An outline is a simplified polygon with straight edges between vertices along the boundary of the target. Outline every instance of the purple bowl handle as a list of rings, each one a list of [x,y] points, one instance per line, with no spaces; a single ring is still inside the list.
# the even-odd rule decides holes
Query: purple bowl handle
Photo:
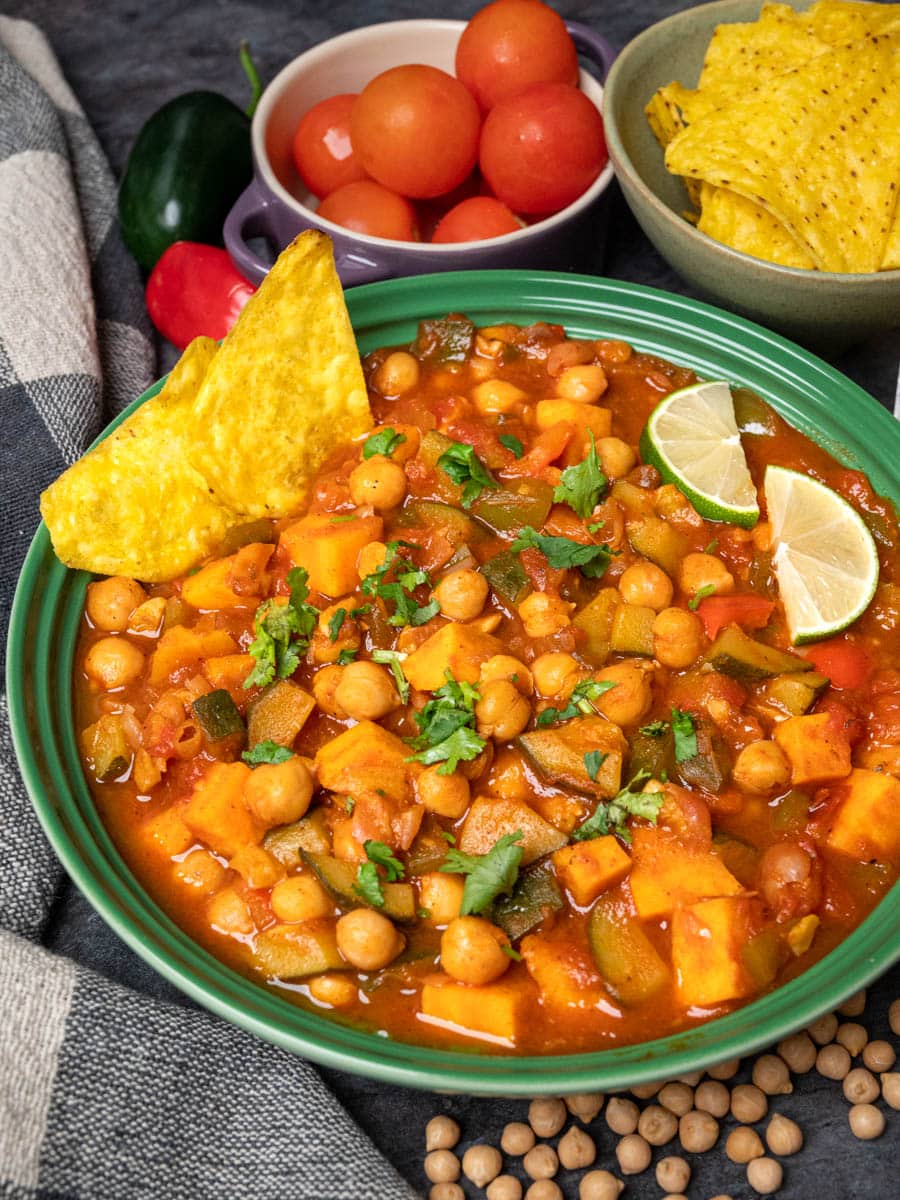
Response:
[[[268,273],[269,266],[250,249],[245,240],[247,236],[265,236],[275,240],[269,223],[267,211],[270,202],[255,178],[239,197],[226,217],[223,230],[225,246],[236,268],[255,285],[259,285]]]
[[[572,21],[565,21],[566,27],[578,50],[594,63],[599,69],[599,75],[601,82],[605,79],[618,53],[608,40],[583,23]]]

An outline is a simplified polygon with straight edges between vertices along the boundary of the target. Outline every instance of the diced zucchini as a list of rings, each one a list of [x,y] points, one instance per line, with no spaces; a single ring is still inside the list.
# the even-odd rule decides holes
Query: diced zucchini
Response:
[[[654,650],[653,625],[657,614],[652,608],[625,603],[616,608],[613,615],[610,637],[610,649],[615,652],[652,657]]]
[[[132,760],[132,753],[127,741],[121,719],[115,714],[103,714],[96,722],[85,729],[81,735],[82,748],[93,777],[100,782],[107,782],[117,779],[127,771]]]
[[[300,865],[302,851],[325,854],[331,850],[331,842],[327,832],[325,821],[326,815],[325,809],[318,808],[296,822],[270,830],[263,839],[263,847],[287,867],[296,867]]]
[[[514,605],[520,603],[531,590],[531,584],[518,555],[508,550],[504,550],[484,563],[481,568],[491,587],[501,598]]]
[[[421,526],[439,530],[448,543],[455,549],[466,543],[473,544],[484,536],[478,525],[467,513],[452,505],[437,501],[423,500],[412,500],[398,515],[397,523],[399,527]]]
[[[752,638],[735,625],[731,625],[719,633],[707,654],[706,661],[717,671],[741,680],[756,680],[784,674],[811,671],[812,664],[799,656],[770,647]]]
[[[749,939],[741,949],[742,962],[754,983],[756,989],[767,987],[775,978],[781,968],[789,960],[790,952],[786,946],[781,930],[778,926],[770,925]]]
[[[224,689],[218,689],[198,697],[192,704],[193,711],[204,732],[210,740],[216,741],[245,731],[245,724],[229,692]]]
[[[234,553],[246,545],[257,543],[273,543],[278,540],[271,520],[263,518],[233,526],[227,531],[217,553],[219,557],[225,557]]]
[[[452,440],[435,430],[429,430],[422,435],[417,457],[424,465],[435,468],[438,460],[453,444]]]
[[[264,689],[248,710],[248,743],[250,750],[260,742],[269,741],[291,748],[295,739],[315,707],[315,701],[306,691],[292,681],[285,679],[274,682]]]
[[[332,897],[341,907],[354,908],[368,906],[365,900],[355,889],[357,870],[355,865],[327,854],[303,851],[302,859],[309,866]],[[381,887],[385,904],[377,910],[387,916],[402,922],[412,922],[416,915],[415,893],[412,885],[408,883],[392,883],[382,882]]]
[[[473,322],[461,314],[450,314],[446,317],[435,319],[427,319],[420,321],[416,340],[411,347],[411,352],[423,362],[435,364],[454,362],[465,362],[472,353],[475,341],[475,327]]]
[[[547,519],[552,504],[553,488],[539,480],[525,480],[518,491],[502,490],[484,492],[472,506],[471,513],[496,532],[501,534],[518,533],[525,525],[540,530]]]
[[[792,832],[799,833],[806,825],[809,818],[809,809],[810,799],[807,793],[793,788],[781,798],[772,812],[772,827],[780,832]]]
[[[651,778],[658,780],[674,778],[675,773],[674,736],[670,727],[666,724],[657,737],[639,730],[629,737],[629,778],[641,771],[648,771]]]
[[[341,956],[337,946],[334,920],[326,918],[295,924],[278,924],[257,934],[254,957],[256,962],[268,976],[284,979],[302,978],[328,971],[350,969],[350,965]]]
[[[751,888],[755,886],[760,853],[755,847],[726,833],[715,833],[713,840],[713,850],[731,873],[744,887]]]
[[[563,908],[563,898],[551,864],[545,861],[537,864],[521,873],[511,894],[495,899],[491,911],[491,920],[505,931],[510,940],[514,942],[538,927],[550,912]]]
[[[800,716],[806,713],[829,685],[828,677],[811,670],[804,673],[793,672],[777,676],[766,685],[762,694],[762,698],[792,716]]]
[[[611,994],[628,1008],[651,999],[667,985],[670,979],[670,970],[644,931],[638,919],[629,913],[624,903],[609,896],[601,896],[592,912],[588,925],[588,941],[596,964]]]
[[[596,665],[602,665],[610,653],[612,624],[615,611],[622,601],[620,593],[614,588],[603,588],[591,601],[574,616],[573,623],[585,632],[588,638],[581,652]]]
[[[660,567],[674,579],[677,575],[679,566],[687,551],[687,543],[679,531],[660,517],[654,516],[644,516],[627,522],[626,532],[629,541],[634,550]]]
[[[730,750],[724,740],[711,723],[695,716],[694,727],[698,750],[697,754],[676,764],[676,772],[685,785],[712,793],[718,792],[730,776],[732,765]]]
[[[425,822],[412,843],[407,854],[407,873],[412,876],[419,876],[437,871],[447,854],[449,844],[438,825],[427,818]]]
[[[458,840],[459,848],[464,854],[487,854],[502,836],[518,833],[522,835],[517,844],[523,849],[522,866],[526,866],[567,844],[568,837],[543,818],[522,800],[513,798],[479,797],[471,804]]]
[[[585,717],[568,720],[553,728],[532,730],[519,736],[518,743],[538,770],[556,785],[570,788],[598,798],[611,798],[620,791],[626,742],[618,726],[600,717]],[[584,755],[597,750],[605,756],[596,772],[596,778],[590,778]]]
[[[629,517],[635,517],[648,516],[654,512],[654,497],[652,492],[633,483],[621,479],[614,482],[610,491],[610,496],[624,507]]]

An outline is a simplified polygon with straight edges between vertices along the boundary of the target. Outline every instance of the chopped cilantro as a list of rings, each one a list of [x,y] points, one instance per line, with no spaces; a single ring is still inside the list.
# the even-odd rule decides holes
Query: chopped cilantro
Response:
[[[403,705],[408,702],[410,694],[410,685],[405,676],[402,667],[402,663],[406,656],[405,652],[380,649],[375,649],[372,653],[372,660],[377,663],[390,665],[399,696]]]
[[[446,830],[441,830],[440,835],[451,845],[456,845],[456,839],[455,835],[451,832]]]
[[[718,547],[718,539],[714,538],[705,548],[704,553],[709,554],[713,554]]]
[[[451,775],[461,761],[472,761],[484,749],[486,742],[476,732],[474,706],[480,697],[477,688],[466,682],[457,681],[448,669],[444,674],[447,682],[433,693],[433,697],[414,717],[420,731],[417,737],[410,739],[412,747],[419,751],[408,760],[430,765],[441,762],[438,774]]]
[[[473,446],[463,443],[453,442],[449,448],[441,454],[437,461],[437,465],[455,484],[464,485],[461,499],[462,507],[468,509],[481,493],[484,488],[494,486],[496,482],[481,460],[477,455]]]
[[[485,910],[500,893],[510,894],[516,882],[523,853],[522,848],[515,844],[523,838],[521,830],[502,836],[486,854],[470,855],[451,848],[439,870],[443,872],[467,875],[460,910],[461,915],[479,914]]]
[[[293,751],[270,740],[257,743],[252,749],[242,753],[242,760],[252,766],[266,764],[277,765],[293,757]]]
[[[368,860],[380,866],[385,870],[389,882],[393,882],[404,878],[405,871],[403,863],[393,855],[389,846],[382,842],[375,840],[365,840],[364,847]]]
[[[694,722],[690,713],[673,707],[671,711],[671,725],[674,735],[676,762],[681,763],[696,756],[698,752],[698,746]]]
[[[628,842],[632,839],[625,823],[629,816],[638,816],[655,823],[663,801],[663,792],[644,792],[640,790],[651,776],[648,770],[640,770],[612,800],[598,805],[591,817],[573,831],[572,836],[573,841],[587,840],[613,833]]]
[[[707,597],[715,594],[715,584],[707,584],[698,589],[691,600],[687,603],[690,611],[696,611],[701,601]]]
[[[657,738],[664,736],[668,728],[668,722],[660,719],[639,728],[639,732],[646,736]]]
[[[287,604],[277,604],[271,599],[266,601],[257,609],[254,621],[254,639],[247,652],[255,659],[254,667],[243,684],[244,688],[268,685],[275,678],[288,678],[295,672],[308,648],[310,638],[316,626],[319,615],[318,610],[307,602],[309,591],[307,584],[308,574],[303,568],[297,567],[288,572],[287,581],[290,587],[290,594]]]
[[[410,548],[408,543],[393,541],[387,543],[385,557],[380,567],[362,580],[361,589],[365,595],[376,596],[393,605],[393,611],[388,618],[390,624],[396,626],[421,626],[434,617],[440,610],[439,601],[433,600],[424,606],[419,606],[411,593],[419,586],[431,586],[428,572],[399,557],[400,547]],[[389,571],[394,571],[395,581],[384,582]]]
[[[368,861],[359,866],[354,890],[370,904],[376,907],[383,907],[385,902],[378,867],[384,870],[388,883],[404,878],[404,866],[392,853],[390,848],[385,843],[374,840],[366,840],[364,846]]]
[[[328,623],[328,631],[331,642],[336,642],[347,615],[346,609],[339,607],[332,616]]]
[[[351,796],[346,796],[344,800],[344,805],[348,814],[352,815],[356,804],[355,798]]]
[[[344,648],[338,653],[337,664],[342,666],[347,665],[355,661],[358,652],[356,649],[348,648]]]
[[[498,439],[504,447],[512,452],[516,459],[521,459],[524,453],[524,447],[522,442],[516,436],[509,434],[501,434]]]
[[[363,458],[367,460],[376,455],[390,457],[397,447],[407,441],[406,434],[398,433],[391,427],[386,427],[370,437],[363,443],[362,454]]]
[[[500,946],[501,951],[508,957],[514,961],[518,962],[522,961],[522,954],[509,944],[501,943]]]
[[[620,552],[611,550],[608,544],[583,544],[561,536],[541,535],[530,526],[525,526],[509,548],[514,554],[529,548],[537,549],[545,555],[551,568],[560,569],[579,567],[583,575],[589,578],[599,578],[604,575],[613,556]]]
[[[368,861],[358,867],[356,879],[353,890],[370,905],[377,908],[384,907],[385,901],[381,886],[381,881],[375,864]]]
[[[584,519],[589,518],[609,482],[602,469],[599,457],[597,453],[593,432],[589,432],[591,447],[589,453],[581,463],[567,468],[562,473],[560,484],[555,488],[553,496],[554,501],[569,505],[577,515]]]
[[[590,779],[595,781],[601,766],[609,754],[594,750],[585,753],[583,757],[585,768]]]
[[[371,604],[365,604],[351,609],[350,616],[352,620],[357,620],[371,612],[372,608]]]
[[[568,720],[579,715],[590,715],[595,711],[591,702],[617,685],[611,681],[599,681],[592,679],[586,679],[577,684],[571,693],[568,704],[561,710],[551,706],[545,709],[537,716],[536,727],[541,728],[559,721]]]
[[[430,919],[432,914],[430,909],[423,907],[421,907],[416,910],[416,914],[419,919],[423,919],[425,920]]]

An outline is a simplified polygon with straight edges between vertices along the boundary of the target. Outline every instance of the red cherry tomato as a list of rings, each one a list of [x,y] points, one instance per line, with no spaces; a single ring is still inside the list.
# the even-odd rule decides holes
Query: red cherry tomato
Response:
[[[540,82],[557,82],[575,85],[578,80],[577,51],[561,17],[540,0],[496,0],[477,13],[466,26],[457,48],[455,64],[456,75],[470,90],[483,110],[487,111],[500,101],[529,85]]]
[[[322,201],[317,210],[319,216],[364,235],[407,241],[418,241],[419,237],[414,209],[407,200],[372,180],[364,179],[347,184],[337,189]]]
[[[304,183],[315,196],[323,198],[336,189],[348,183],[366,178],[366,174],[353,153],[350,135],[350,115],[357,98],[356,94],[338,94],[322,101],[309,110],[301,120],[294,135],[292,147],[295,164]]]
[[[431,239],[433,243],[452,243],[482,240],[500,236],[523,228],[523,224],[505,204],[495,198],[486,196],[476,196],[463,201],[451,209],[439,222]]]
[[[352,111],[351,134],[354,152],[367,173],[385,186],[406,196],[422,199],[440,195],[458,186],[472,170],[477,159],[480,116],[476,102],[462,83],[437,68],[424,65],[409,65],[389,69],[372,80],[361,93]]]
[[[574,87],[558,82],[535,85],[496,105],[485,119],[480,145],[480,165],[482,173],[495,195],[517,213],[546,215],[562,209],[579,197],[597,178],[608,158],[601,116],[590,100]]]

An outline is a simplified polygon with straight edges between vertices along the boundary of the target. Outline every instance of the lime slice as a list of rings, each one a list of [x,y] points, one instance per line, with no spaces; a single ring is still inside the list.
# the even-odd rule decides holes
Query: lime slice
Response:
[[[826,638],[846,628],[863,613],[871,601],[878,582],[879,563],[874,539],[857,511],[833,490],[805,475],[782,467],[768,466],[764,480],[764,490],[775,550],[773,562],[793,644],[799,644]]]
[[[686,495],[700,515],[707,519],[728,522],[751,529],[759,519],[758,497],[749,472],[734,413],[733,403],[728,383],[708,380],[671,393],[652,412],[642,435],[640,445],[642,458],[658,468],[664,480],[675,485]]]

